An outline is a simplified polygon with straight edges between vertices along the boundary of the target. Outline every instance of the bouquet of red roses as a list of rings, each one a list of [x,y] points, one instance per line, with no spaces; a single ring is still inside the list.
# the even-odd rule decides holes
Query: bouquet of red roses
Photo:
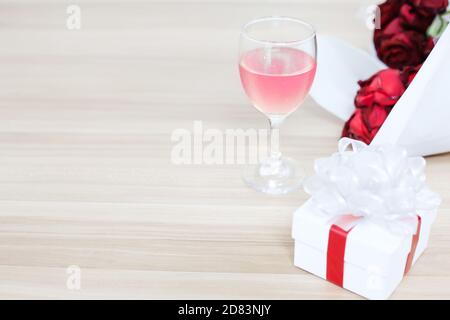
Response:
[[[390,112],[407,88],[434,46],[438,32],[429,32],[436,29],[434,21],[446,10],[449,4],[449,0],[388,0],[379,6],[380,10],[380,28],[374,31],[374,44],[379,58],[390,68],[379,72],[367,80],[359,82],[360,88],[355,99],[356,110],[344,126],[342,136],[360,140],[368,144],[375,136]]]

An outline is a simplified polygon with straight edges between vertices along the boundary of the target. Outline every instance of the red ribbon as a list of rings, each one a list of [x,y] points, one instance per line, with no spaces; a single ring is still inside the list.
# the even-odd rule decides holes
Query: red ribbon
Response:
[[[418,224],[416,233],[413,237],[412,240],[411,249],[408,255],[404,273],[405,276],[408,273],[412,265],[418,242],[420,236],[421,224],[421,218],[422,217],[418,216]]]
[[[333,224],[330,229],[329,234],[327,256],[327,270],[326,279],[331,282],[341,287],[343,286],[344,264],[345,249],[347,237],[351,230],[347,231],[344,230],[337,225]]]
[[[327,260],[326,279],[336,285],[343,287],[345,256],[345,250],[347,238],[348,235],[352,229],[346,231],[334,223],[330,229],[329,234],[327,254]],[[421,223],[421,219],[418,215],[418,221],[417,232],[412,238],[411,250],[410,251],[407,258],[404,274],[406,275],[409,271],[411,267],[420,235]]]

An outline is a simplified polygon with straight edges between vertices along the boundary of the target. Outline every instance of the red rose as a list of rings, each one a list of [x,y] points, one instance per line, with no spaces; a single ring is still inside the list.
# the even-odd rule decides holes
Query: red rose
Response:
[[[347,137],[353,139],[359,140],[367,144],[369,144],[373,139],[378,131],[379,130],[374,130],[374,132],[370,132],[367,127],[364,121],[361,110],[357,109],[351,117],[346,123],[342,133],[342,137]]]
[[[342,133],[342,137],[347,137],[359,140],[369,144],[378,132],[387,117],[394,106],[403,94],[420,67],[406,69],[402,72],[395,69],[387,69],[379,72],[366,81],[359,81],[360,88],[355,99],[356,111],[346,123]]]
[[[424,53],[425,57],[429,57],[428,56],[431,52],[433,49],[435,45],[435,41],[434,41],[433,37],[427,37],[426,43],[425,44]]]
[[[398,17],[400,10],[401,6],[407,1],[405,0],[389,0],[378,6],[380,10],[380,17],[381,27],[382,29],[386,27],[392,20]]]
[[[405,91],[405,86],[401,78],[401,74],[399,70],[391,69],[387,69],[379,72],[367,80],[359,82],[360,88],[355,99],[355,104],[357,108],[367,108],[376,105],[387,107],[392,107],[398,100]]]
[[[423,63],[428,55],[429,38],[423,33],[411,30],[407,30],[403,27],[401,18],[396,18],[384,29],[376,30],[374,34],[374,41],[378,57],[387,65],[392,68],[400,69],[407,66],[415,66]]]
[[[419,8],[422,8],[427,9],[434,12],[434,13],[438,13],[444,11],[449,5],[449,1],[447,0],[410,0],[411,3],[415,6]]]
[[[417,31],[425,34],[428,28],[436,17],[436,15],[428,10],[414,7],[406,3],[401,6],[399,14],[403,28]]]
[[[420,69],[422,65],[418,65],[420,66],[412,67],[407,67],[402,70],[401,73],[400,78],[401,76],[401,80],[404,84],[406,88],[409,86],[414,79],[416,75]]]

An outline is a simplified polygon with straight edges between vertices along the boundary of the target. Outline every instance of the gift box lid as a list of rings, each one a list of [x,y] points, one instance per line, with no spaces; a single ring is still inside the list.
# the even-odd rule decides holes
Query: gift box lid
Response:
[[[361,220],[351,229],[347,237],[345,256],[345,262],[363,268],[369,268],[375,272],[384,275],[390,274],[395,266],[401,265],[405,266],[407,256],[411,249],[412,236],[393,233],[376,224],[363,222],[365,221]],[[292,233],[293,238],[321,252],[325,255],[327,254],[329,232],[332,224],[329,217],[321,212],[317,207],[312,200],[309,200],[295,212],[294,217]]]

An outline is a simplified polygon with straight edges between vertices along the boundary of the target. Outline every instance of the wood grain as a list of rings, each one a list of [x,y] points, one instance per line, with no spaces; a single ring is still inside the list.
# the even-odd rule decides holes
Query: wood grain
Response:
[[[265,128],[267,122],[249,104],[241,90],[236,63],[238,34],[241,24],[254,17],[272,14],[295,15],[312,22],[321,32],[334,34],[363,48],[370,48],[370,32],[355,14],[361,7],[361,1],[202,1],[72,1],[82,8],[82,29],[71,32],[65,28],[67,3],[59,1],[1,1],[0,6],[0,195],[0,298],[140,298],[351,299],[359,297],[293,267],[293,243],[290,234],[292,212],[307,198],[303,191],[283,197],[267,197],[246,188],[240,180],[241,166],[175,166],[170,162],[171,134],[177,128],[191,129],[194,120],[201,120],[209,128]],[[393,298],[450,298],[450,186],[450,158],[449,154],[429,158],[428,176],[429,184],[445,198],[433,231],[429,248],[397,290]],[[321,109],[311,99],[286,122],[282,131],[282,151],[302,162],[309,173],[314,159],[334,152],[342,123]],[[77,264],[82,270],[81,291],[68,290],[66,268]]]

